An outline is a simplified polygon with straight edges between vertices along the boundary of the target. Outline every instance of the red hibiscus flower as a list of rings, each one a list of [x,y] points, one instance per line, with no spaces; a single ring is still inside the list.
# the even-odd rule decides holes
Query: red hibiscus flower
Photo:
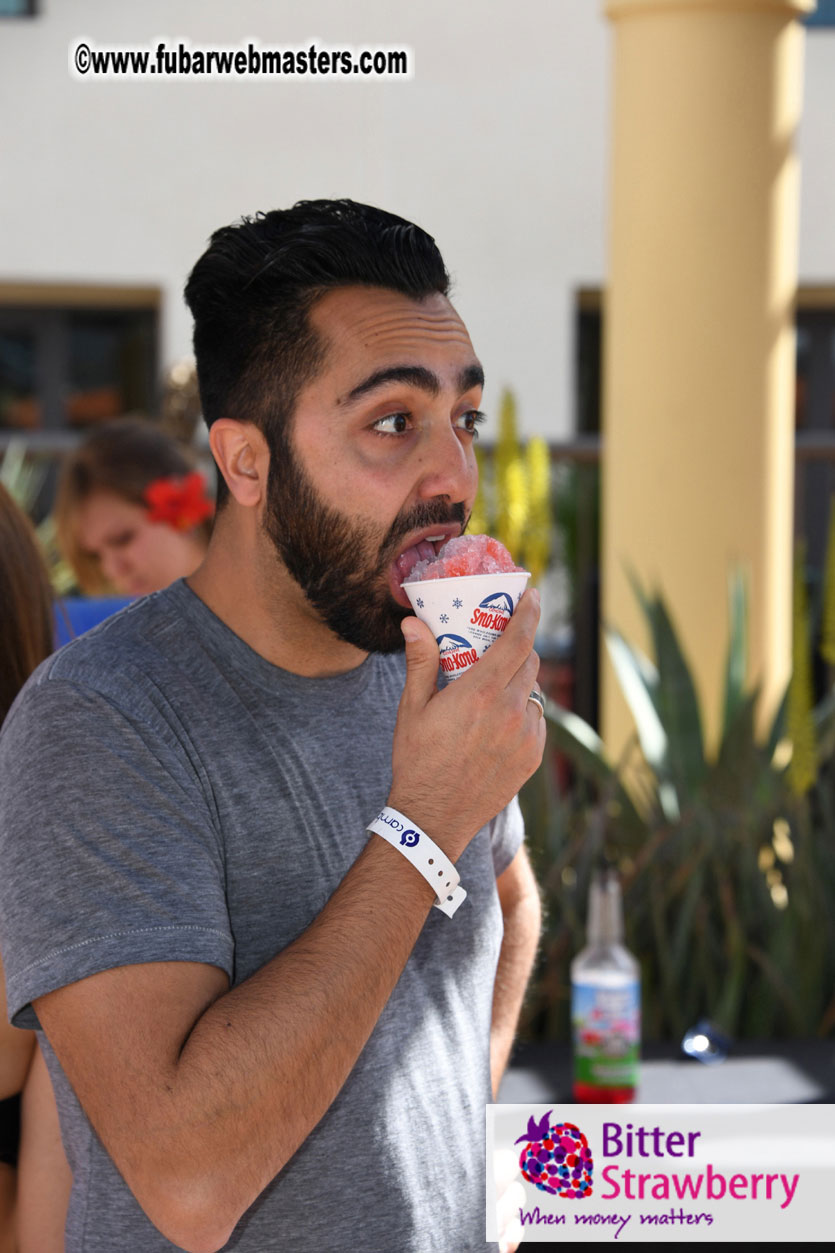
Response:
[[[207,498],[205,478],[199,472],[193,471],[182,477],[170,476],[154,480],[145,490],[143,494],[148,507],[150,521],[165,523],[178,530],[189,530],[213,515],[215,505]]]

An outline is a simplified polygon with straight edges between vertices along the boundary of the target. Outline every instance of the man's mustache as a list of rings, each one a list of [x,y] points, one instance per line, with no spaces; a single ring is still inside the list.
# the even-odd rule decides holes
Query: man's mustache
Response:
[[[441,500],[434,502],[430,501],[400,513],[392,524],[380,547],[381,561],[385,564],[388,557],[394,555],[402,539],[414,531],[438,525],[460,524],[462,532],[469,519],[464,503],[459,501],[451,505]]]

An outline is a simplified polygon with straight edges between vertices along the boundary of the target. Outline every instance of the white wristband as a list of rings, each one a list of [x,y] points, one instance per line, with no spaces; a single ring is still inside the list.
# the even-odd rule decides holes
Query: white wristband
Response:
[[[387,805],[368,827],[368,831],[378,834],[401,852],[427,881],[436,893],[435,906],[451,918],[468,893],[460,885],[460,878],[454,866],[442,851],[426,833],[414,825],[401,813]]]

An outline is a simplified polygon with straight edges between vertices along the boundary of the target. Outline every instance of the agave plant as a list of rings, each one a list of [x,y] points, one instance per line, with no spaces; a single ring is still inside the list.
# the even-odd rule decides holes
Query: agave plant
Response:
[[[641,787],[628,792],[622,781],[629,758],[613,765],[593,729],[550,701],[546,707],[551,743],[572,761],[579,785],[568,802],[557,797],[543,771],[523,799],[549,916],[542,958],[526,1020],[530,1033],[550,1036],[566,1034],[570,959],[580,946],[589,872],[597,851],[603,850],[621,867],[628,943],[642,963],[645,1036],[677,1038],[701,1016],[709,1016],[735,1035],[806,1034],[835,1027],[835,856],[833,783],[829,766],[822,765],[812,791],[798,797],[788,784],[784,697],[764,740],[754,730],[760,687],[747,687],[747,599],[744,579],[736,573],[729,586],[730,634],[724,683],[723,718],[719,748],[713,755],[706,748],[696,684],[662,596],[648,596],[632,579],[653,640],[654,663],[610,628],[605,640],[619,682],[635,720],[636,736],[628,752],[640,747]],[[835,693],[815,711],[819,762],[825,763],[835,745]]]
[[[0,481],[23,511],[31,516],[37,498],[43,487],[48,473],[48,462],[30,458],[25,438],[11,438],[0,466]],[[76,586],[75,574],[62,555],[58,542],[54,517],[51,513],[39,523],[35,529],[53,589],[57,595],[62,596],[74,590]]]

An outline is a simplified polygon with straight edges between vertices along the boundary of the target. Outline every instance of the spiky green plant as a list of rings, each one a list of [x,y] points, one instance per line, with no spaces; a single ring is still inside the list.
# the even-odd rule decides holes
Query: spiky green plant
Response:
[[[835,787],[830,766],[820,771],[812,790],[799,798],[789,786],[785,763],[776,751],[785,734],[786,703],[784,698],[763,741],[754,730],[760,688],[747,686],[747,599],[744,580],[735,574],[729,587],[730,637],[725,674],[722,733],[716,756],[706,754],[696,686],[663,598],[635,587],[650,628],[655,662],[644,657],[613,629],[606,632],[606,643],[638,730],[628,752],[642,751],[644,788],[634,800],[620,783],[626,760],[613,765],[591,727],[548,702],[550,744],[571,758],[578,782],[570,799],[557,798],[549,771],[540,771],[523,795],[533,854],[543,884],[548,918],[546,938],[526,1019],[528,1033],[552,1037],[568,1035],[569,961],[581,945],[589,872],[596,852],[602,848],[621,867],[628,943],[642,963],[644,1031],[649,1038],[677,1038],[703,1014],[717,1020],[734,1034],[805,1034],[835,1029],[835,825]],[[815,711],[818,759],[835,738],[835,697]]]
[[[788,695],[788,735],[793,747],[792,755],[788,770],[789,783],[797,795],[803,795],[815,780],[817,771],[813,708],[812,656],[809,636],[810,630],[805,581],[805,544],[799,543],[796,550],[793,579],[792,626],[792,675]]]
[[[26,441],[23,437],[10,439],[0,467],[0,481],[23,511],[30,515],[47,476],[48,463],[30,458]],[[50,514],[37,525],[35,530],[54,591],[59,596],[65,595],[77,588],[75,574],[64,558],[58,544],[54,517]]]
[[[478,490],[471,514],[468,529],[470,533],[474,535],[488,533],[490,529],[490,518],[488,510],[488,478],[490,469],[483,451],[476,446],[475,453],[479,474]]]

